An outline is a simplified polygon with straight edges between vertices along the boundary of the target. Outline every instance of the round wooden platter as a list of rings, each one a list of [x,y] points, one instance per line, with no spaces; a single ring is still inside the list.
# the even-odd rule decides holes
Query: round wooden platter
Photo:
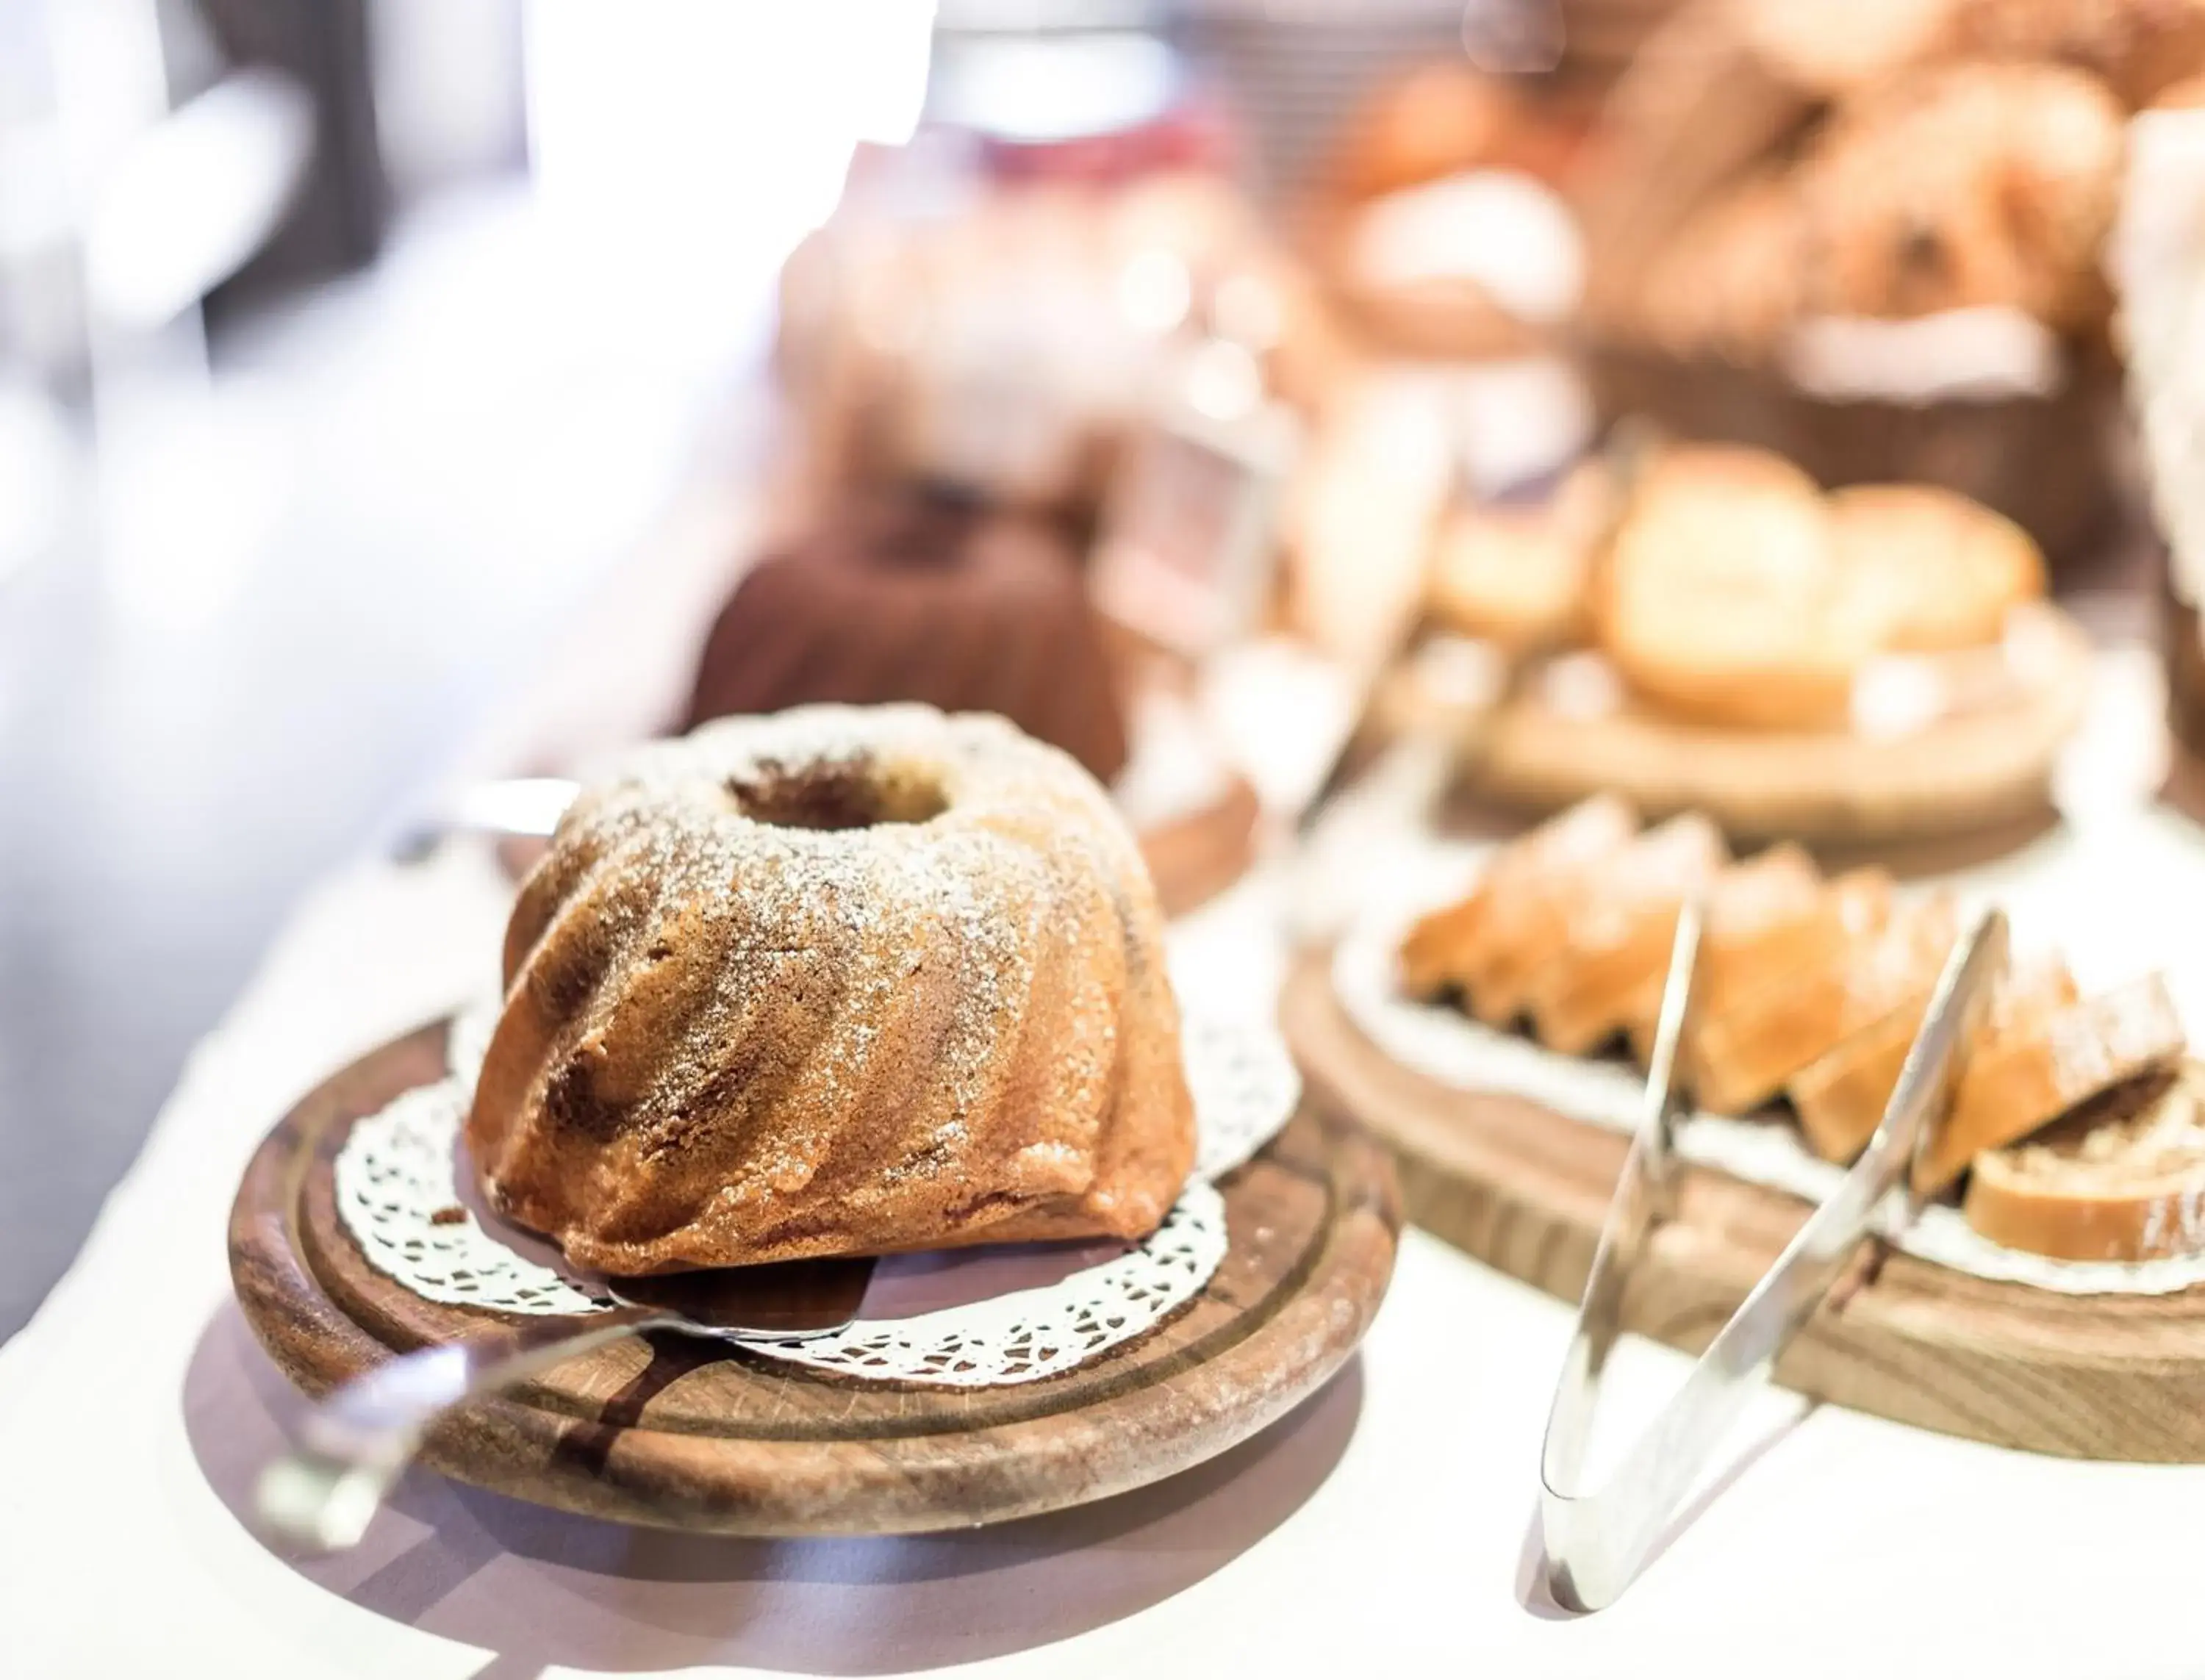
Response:
[[[1184,1470],[1252,1435],[1318,1387],[1346,1360],[1371,1321],[1390,1278],[1399,1226],[1398,1194],[1384,1149],[1359,1129],[1305,1107],[1269,1147],[1222,1182],[1231,1247],[1203,1293],[1160,1328],[1061,1375],[1020,1386],[954,1390],[840,1381],[722,1346],[673,1337],[632,1338],[562,1364],[532,1384],[457,1414],[430,1436],[423,1462],[461,1481],[556,1508],[654,1526],[759,1536],[924,1532],[1001,1521],[1100,1499]],[[394,1042],[335,1075],[295,1106],[255,1153],[235,1200],[229,1233],[234,1284],[247,1317],[273,1359],[300,1387],[317,1395],[401,1351],[479,1334],[508,1321],[502,1315],[427,1303],[369,1266],[333,1207],[332,1163],[352,1125],[403,1091],[443,1076],[445,1027],[438,1024]]]
[[[1777,1365],[1776,1380],[1801,1393],[1915,1425],[2006,1446],[2072,1457],[2160,1463],[2205,1463],[2205,1287],[2168,1296],[2072,1296],[1989,1281],[1864,1244],[1863,1267],[1810,1321]],[[1510,1095],[1465,1092],[1394,1061],[1361,1031],[1335,995],[1328,952],[1299,959],[1282,997],[1282,1024],[1315,1100],[1365,1125],[1394,1150],[1408,1217],[1473,1256],[1572,1304],[1579,1299],[1628,1139]],[[1664,1226],[1631,1276],[1624,1311],[1627,1328],[1693,1353],[1702,1351],[1804,1221],[1803,1201],[1703,1167],[1685,1168],[1678,1220]]]
[[[1727,729],[1697,725],[1628,705],[1588,715],[1553,705],[1535,684],[1505,706],[1484,728],[1473,774],[1477,791],[1501,803],[1547,812],[1606,790],[1625,794],[1651,820],[1686,810],[1703,811],[1738,840],[1798,839],[1813,844],[1865,844],[1962,834],[2021,822],[2049,809],[2051,778],[2060,751],[2082,722],[2091,678],[2093,653],[2086,632],[2062,614],[2047,612],[2042,653],[2028,686],[1994,706],[1955,714],[1904,736],[1883,739],[1851,733]]]
[[[1199,907],[1237,882],[1252,864],[1257,850],[1260,805],[1253,784],[1236,771],[1215,802],[1138,831],[1137,837],[1166,917],[1177,917]]]

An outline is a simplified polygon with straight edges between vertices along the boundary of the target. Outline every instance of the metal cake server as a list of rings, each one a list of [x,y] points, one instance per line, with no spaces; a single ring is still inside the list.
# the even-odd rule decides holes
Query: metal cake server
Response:
[[[558,777],[518,777],[483,781],[461,789],[445,806],[414,822],[393,841],[390,854],[401,861],[417,861],[428,856],[449,837],[464,833],[497,838],[548,839],[579,790],[576,781]]]
[[[270,1533],[295,1546],[318,1551],[346,1550],[360,1540],[385,1496],[437,1423],[453,1408],[498,1393],[579,1354],[629,1334],[659,1329],[719,1341],[807,1339],[841,1330],[854,1320],[875,1267],[872,1259],[831,1259],[608,1280],[617,1307],[604,1312],[538,1317],[503,1333],[398,1356],[330,1392],[305,1419],[292,1449],[264,1468],[255,1487],[257,1512]]]
[[[1984,911],[1952,949],[1879,1127],[1857,1164],[1810,1218],[1709,1345],[1674,1397],[1636,1440],[1617,1470],[1597,1488],[1581,1486],[1604,1365],[1620,1334],[1628,1276],[1661,1223],[1676,1214],[1674,1141],[1676,1058],[1689,1004],[1702,924],[1699,907],[1689,905],[1679,917],[1640,1120],[1607,1216],[1548,1418],[1541,1460],[1542,1511],[1548,1581],[1558,1600],[1579,1610],[1599,1610],[1619,1597],[1646,1562],[1746,1402],[1768,1380],[1779,1356],[1847,1271],[1887,1193],[1911,1183],[1911,1170],[1944,1116],[1964,1056],[2007,953],[2007,925],[2000,911]],[[1908,1189],[1910,1218],[1921,1199]]]

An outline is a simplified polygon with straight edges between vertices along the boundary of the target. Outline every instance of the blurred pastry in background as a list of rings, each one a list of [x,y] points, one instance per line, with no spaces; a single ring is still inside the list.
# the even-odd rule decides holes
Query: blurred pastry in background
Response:
[[[1767,363],[1773,358],[1782,334],[1800,314],[1808,279],[1804,265],[1807,228],[1799,200],[1781,173],[1771,172],[1750,181],[1697,213],[1673,240],[1654,254],[1639,281],[1632,329],[1670,356],[1710,354],[1740,364]]]
[[[1740,0],[1735,9],[1742,27],[1764,57],[1802,86],[1822,94],[1842,95],[1882,83],[1911,66],[1959,57],[2050,61],[2071,64],[2100,76],[2131,108],[2154,102],[2167,87],[2205,66],[2205,6],[2197,0]]]
[[[1677,450],[1650,470],[1617,533],[1601,591],[1596,639],[1634,690],[1678,714],[1740,727],[1844,726],[1855,703],[1857,682],[1871,659],[1885,654],[1953,651],[1996,644],[2013,609],[2046,594],[2043,558],[2024,532],[1988,509],[1929,485],[1858,486],[1825,496],[1790,464],[1756,451],[1705,446]]]
[[[992,511],[939,493],[915,490],[871,495],[749,569],[711,626],[700,658],[683,730],[722,715],[770,713],[804,703],[922,702],[944,710],[1001,713],[1028,733],[1069,752],[1101,781],[1114,779],[1128,760],[1126,723],[1100,623],[1087,600],[1078,555],[1061,530],[1030,516]]]
[[[1520,353],[1557,329],[1574,313],[1584,284],[1582,237],[1559,185],[1567,169],[1572,140],[1502,79],[1455,61],[1425,63],[1385,84],[1346,120],[1308,216],[1310,253],[1351,322],[1378,347],[1396,354],[1474,358]]]
[[[1872,626],[1837,571],[1820,495],[1812,481],[1778,457],[1755,451],[1709,448],[1678,449],[1649,468],[1616,533],[1594,610],[1594,639],[1632,689],[1653,703],[1681,715],[1740,727],[1824,726],[1842,722],[1856,674],[1875,648]]]
[[[1544,504],[1468,508],[1447,514],[1432,546],[1423,615],[1441,642],[1511,674],[1452,702],[1419,675],[1433,661],[1406,661],[1395,682],[1424,688],[1397,709],[1454,740],[1463,780],[1490,798],[1544,810],[1612,787],[1652,816],[1702,809],[1736,835],[1863,840],[1988,826],[2042,809],[2055,755],[2078,722],[2090,656],[2084,633],[2048,602],[2042,553],[2020,528],[1983,507],[1931,485],[1873,485],[1828,493],[1781,456],[1731,446],[1667,444],[1579,470]]]
[[[2012,609],[2047,595],[2048,580],[2043,556],[2024,531],[1985,508],[1934,485],[1859,485],[1833,492],[1827,500],[1835,572],[1870,603],[1882,645],[1893,651],[1939,651],[1988,645],[2002,635]]]
[[[1552,177],[1564,160],[1557,134],[1535,122],[1529,107],[1505,80],[1480,71],[1465,61],[1441,60],[1420,64],[1382,85],[1345,121],[1327,173],[1328,190],[1346,200],[1369,200],[1473,169],[1492,167],[1515,169]]]
[[[1530,651],[1582,640],[1586,630],[1593,550],[1605,527],[1614,492],[1608,470],[1596,459],[1575,467],[1549,498],[1532,502],[1463,505],[1444,515],[1431,556],[1427,608],[1438,627],[1495,644],[1507,653]]]
[[[1794,163],[1778,163],[1732,186],[1696,209],[1655,253],[1631,305],[1627,329],[1677,354],[1714,353],[1743,364],[1772,359],[1787,330],[1813,314],[1902,319],[1963,309],[2011,308],[2057,331],[2083,330],[2102,324],[2109,303],[2099,265],[2118,204],[2124,112],[2103,84],[2084,73],[2053,64],[1967,62],[1929,70],[1884,85],[1837,109]]]
[[[1828,485],[1913,481],[1939,483],[2015,519],[2049,553],[2071,555],[2104,532],[2118,508],[2113,368],[2104,261],[2120,199],[2127,111],[2141,91],[2205,58],[2204,9],[2184,0],[1740,0],[1685,5],[1617,92],[1589,145],[1583,217],[1590,258],[1584,330],[1589,373],[1604,419],[1644,414],[1679,436],[1771,447]]]
[[[2042,555],[2019,528],[1976,504],[1929,485],[1860,486],[1825,496],[1791,464],[1762,452],[1704,445],[1675,448],[1649,467],[1615,535],[1596,606],[1595,641],[1639,694],[1680,715],[1737,727],[1845,727],[1856,721],[1860,683],[1872,660],[1886,655],[1949,653],[1996,644],[2016,609],[2043,599],[2048,584]]]
[[[957,484],[1001,504],[1061,515],[1092,530],[1129,436],[1147,424],[1190,357],[1223,340],[1261,396],[1305,407],[1324,401],[1339,361],[1323,304],[1238,190],[1218,175],[1177,170],[1119,181],[960,181],[915,209],[854,199],[804,243],[784,266],[776,366],[795,419],[797,497],[816,513],[847,485],[924,479]]]
[[[1810,305],[1828,313],[1901,318],[1964,308],[2009,306],[2058,329],[2083,329],[2103,322],[2109,305],[2100,257],[2117,209],[2125,114],[2105,85],[2086,73],[2051,63],[1958,62],[1872,89],[1838,110],[1798,169],[1797,179],[1809,240]]]

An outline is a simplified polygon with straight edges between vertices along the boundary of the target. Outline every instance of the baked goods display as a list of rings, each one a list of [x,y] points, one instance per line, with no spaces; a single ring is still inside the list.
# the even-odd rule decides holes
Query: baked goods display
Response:
[[[512,905],[495,1028],[465,1019],[434,1069],[419,1042],[384,1057],[390,1105],[289,1136],[317,1159],[311,1244],[350,1267],[354,1325],[402,1296],[450,1310],[427,1347],[550,1288],[821,1259],[889,1256],[1037,1243],[1088,1244],[1066,1318],[1022,1321],[978,1372],[959,1340],[1001,1299],[980,1289],[919,1333],[848,1320],[834,1353],[746,1352],[841,1380],[981,1388],[1058,1377],[1138,1341],[1175,1382],[1257,1315],[1309,1340],[1249,1279],[1307,1272],[1287,1249],[1358,1207],[1294,1152],[1364,1151],[1367,1223],[1399,1218],[1381,1149],[1397,1151],[1412,1213],[1493,1263],[1572,1291],[1616,1187],[1685,905],[1703,906],[1667,1243],[1648,1239],[1642,1317],[1700,1339],[1878,1134],[1968,919],[1961,896],[1808,851],[2049,818],[2053,764],[2079,721],[2094,655],[2051,596],[2046,546],[2024,522],[1952,484],[1953,455],[1893,429],[1894,471],[1627,424],[1533,502],[1535,477],[1485,472],[1479,430],[1534,430],[1505,400],[1475,411],[1461,367],[1560,347],[1585,278],[1578,219],[1559,189],[1574,141],[1506,81],[1447,63],[1388,87],[1335,160],[1316,239],[1299,261],[1218,177],[968,182],[920,214],[853,199],[788,264],[777,355],[801,482],[708,627],[676,739],[638,751],[574,800]],[[1832,403],[1942,401],[1956,384],[2040,403],[2110,331],[2101,261],[2118,202],[2128,104],[2181,34],[2122,8],[2112,33],[1959,0],[1929,10],[1872,1],[1824,57],[1810,19],[1742,3],[1730,36],[1765,79],[1657,160],[1690,181],[1633,225],[1645,259],[1596,290],[1590,347],[1731,368]],[[1824,1340],[1903,1388],[1906,1319],[2050,1323],[2029,1297],[2178,1294],[2205,1280],[2205,1078],[2161,976],[2105,986],[2077,936],[1999,977],[1902,1197],[1899,1153],[1876,1150],[1843,1197],[1891,1247]],[[1288,953],[1286,1019],[1316,1020],[1312,1111],[1271,1158],[1218,1147],[1210,1023],[1182,1035],[1172,974],[1213,972],[1164,941],[1152,793],[1192,775],[1128,774],[1131,718],[1160,692],[1266,781],[1275,835],[1314,834],[1280,737],[1325,731],[1339,706],[1227,715],[1204,680],[1278,650],[1358,691],[1329,790],[1395,722],[1385,691],[1454,672],[1453,768],[1485,804],[1550,817],[1491,855],[1471,891],[1408,926],[1370,916],[1335,947]],[[1414,741],[1370,777],[1372,852],[1416,855],[1435,752]],[[476,1239],[538,1267],[493,1298],[456,1261]],[[1110,582],[1140,546],[1161,610],[1144,622]],[[1368,1283],[1326,1305],[1335,1349],[1359,1334]],[[1117,1262],[1185,1262],[1187,1293],[1162,1297]],[[585,1419],[609,1364],[547,1392]],[[1281,419],[1278,450],[1229,448],[1237,421]],[[707,1375],[682,1406],[768,1393]],[[1259,812],[1246,797],[1227,880],[1246,864]],[[1995,918],[1969,948],[1971,981],[2005,943]],[[963,1277],[1056,1260],[967,1255]],[[1258,626],[1300,637],[1290,650],[1234,646]],[[379,1222],[367,1185],[422,1192]],[[1669,98],[1653,62],[1619,104]],[[309,1183],[279,1144],[263,1186]],[[1225,1211],[1240,1162],[1270,1181]],[[1122,1364],[1088,1374],[1108,1405]]]
[[[1597,162],[1584,194],[1590,269],[1584,327],[1593,384],[1604,413],[1650,414],[1678,435],[1775,448],[1828,485],[1919,478],[1960,491],[2011,516],[2061,557],[2102,531],[2117,489],[2106,448],[2116,418],[2105,261],[2120,200],[2128,116],[2205,58],[2205,22],[2190,5],[1887,0],[1862,8],[1709,2],[1681,12],[1613,100],[1592,148]]]
[[[1581,237],[1560,187],[1570,162],[1573,135],[1508,81],[1459,60],[1424,62],[1388,81],[1346,118],[1307,214],[1309,252],[1349,322],[1386,353],[1433,357],[1477,357],[1521,353],[1550,335],[1575,312],[1583,285]]]
[[[1427,592],[1432,617],[1453,632],[1479,638],[1518,654],[1581,643],[1588,632],[1594,558],[1605,540],[1612,499],[1608,475],[1596,465],[1572,470],[1546,503],[1497,506],[1456,505],[1440,521],[1429,559]]]
[[[1626,792],[1653,813],[1701,809],[1735,834],[1875,836],[1971,828],[2041,808],[2053,757],[2078,720],[2089,652],[2079,631],[2046,601],[2046,564],[2027,534],[1987,508],[1927,484],[1860,486],[1825,495],[1798,468],[1767,453],[1712,445],[1661,448],[1620,482],[1614,468],[1588,464],[1544,508],[1462,510],[1444,525],[1432,557],[1427,608],[1434,625],[1494,649],[1519,672],[1513,692],[1475,724],[1468,768],[1477,785],[1507,800],[1553,807],[1607,787]]]
[[[2194,1063],[2144,1101],[2127,1100],[2111,1112],[2098,1113],[2087,1107],[2027,1142],[1980,1155],[1973,1163],[1964,1203],[1970,1225],[1992,1241],[2069,1261],[2142,1261],[2200,1251],[2205,1245],[2205,1115],[2198,1106],[2205,1092]]]
[[[1297,406],[1320,401],[1340,352],[1311,281],[1263,227],[1248,201],[1221,177],[1186,171],[1114,184],[973,184],[925,216],[849,203],[793,252],[783,270],[776,359],[783,391],[798,418],[799,495],[812,512],[831,506],[847,485],[925,479],[950,482],[1005,506],[1043,510],[1092,524],[1130,430],[1144,423],[1163,383],[1192,348],[1216,338],[1230,343],[1267,393]]]
[[[1851,1161],[1881,1121],[1958,928],[1949,896],[1900,894],[1879,870],[1822,879],[1803,853],[1784,846],[1732,862],[1707,824],[1685,816],[1643,830],[1623,802],[1606,797],[1563,814],[1498,852],[1468,897],[1416,921],[1399,950],[1400,982],[1412,997],[1457,1005],[1493,1027],[1522,1026],[1554,1054],[1578,1057],[1626,1045],[1643,1060],[1680,907],[1691,896],[1706,905],[1698,979],[1679,1054],[1681,1081],[1700,1108],[1721,1115],[1787,1111],[1805,1145],[1827,1161]],[[2064,961],[2050,955],[2012,966],[1977,1030],[1945,1115],[1915,1169],[1917,1191],[1941,1196],[1968,1179],[1960,1205],[1969,1223],[1993,1242],[2062,1259],[2135,1261],[2205,1250],[2205,1161],[2184,1032],[2162,979],[2153,975],[2103,992],[2082,994]]]
[[[2104,85],[2082,70],[2045,62],[1939,65],[1873,87],[1832,112],[1792,163],[1766,169],[1694,210],[1648,270],[1636,329],[1671,354],[1724,353],[1738,359],[1776,357],[1782,335],[1810,314],[1905,318],[1961,309],[2011,308],[2060,332],[2101,327],[2108,308],[2099,260],[2118,203],[2125,110]]]
[[[2205,594],[2205,391],[2199,378],[2201,246],[2196,234],[2196,210],[2205,175],[2205,79],[2176,86],[2131,123],[2123,213],[2108,264],[2119,301],[2119,329],[2127,353],[2126,394],[2147,474],[2150,510],[2161,547],[2157,579],[2158,633],[2166,692],[2166,718],[2175,741],[2169,793],[2184,809],[2203,812],[2205,747],[2205,626],[2198,610]]]
[[[1110,782],[1127,763],[1126,712],[1072,541],[1056,524],[916,489],[865,493],[748,570],[712,625],[699,658],[683,728],[728,715],[770,713],[804,704],[922,703],[948,711],[994,711],[1037,738],[1070,753],[1099,780]]]
[[[1592,608],[1595,639],[1636,693],[1681,716],[1747,728],[1843,725],[1869,663],[1881,654],[1948,653],[1997,644],[2012,612],[2045,595],[2044,565],[2033,543],[2006,520],[1948,493],[1919,484],[1867,487],[1823,497],[1806,476],[1772,455],[1710,448],[1681,451],[1650,467],[1616,529]]]
[[[516,902],[504,946],[507,996],[466,1125],[467,1142],[493,1207],[558,1242],[571,1261],[615,1274],[1048,1238],[1146,1235],[1175,1200],[1192,1161],[1193,1125],[1157,906],[1137,847],[1102,790],[1071,760],[1000,721],[912,707],[802,709],[764,720],[729,720],[639,751],[618,775],[580,796]]]
[[[1839,8],[1788,0],[1744,0],[1734,8],[1740,26],[1762,55],[1804,86],[1837,95],[1874,86],[1907,68],[1960,59],[2046,60],[2073,64],[2101,77],[2130,104],[2149,104],[2205,62],[2205,9],[2192,0],[1881,0]]]

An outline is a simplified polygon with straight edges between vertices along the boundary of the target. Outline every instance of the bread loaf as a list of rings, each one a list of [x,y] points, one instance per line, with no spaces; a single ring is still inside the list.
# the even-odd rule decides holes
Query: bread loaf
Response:
[[[1467,898],[1418,919],[1406,936],[1400,955],[1403,983],[1412,995],[1430,998],[1467,990],[1483,970],[1493,937],[1508,935],[1513,913],[1506,908],[1519,893],[1534,899],[1548,896],[1559,882],[1627,845],[1638,827],[1637,816],[1625,801],[1604,794],[1583,802],[1535,828],[1493,856]]]
[[[2205,1251],[2205,1070],[2187,1062],[2174,1078],[2129,1113],[2079,1113],[2041,1138],[1979,1156],[1973,1166],[1963,1208],[1969,1224],[1982,1236],[2002,1245],[2066,1261],[2141,1261]],[[2121,1100],[2133,1104],[2138,1094],[2122,1093]]]
[[[2155,975],[2061,1009],[2032,1028],[1992,1035],[1970,1054],[1949,1113],[1914,1174],[1917,1190],[1933,1194],[1952,1184],[1977,1156],[2027,1137],[2075,1107],[2111,1089],[2172,1066],[2184,1050],[2184,1032],[2162,979]]]
[[[1818,961],[1780,983],[1758,989],[1709,1017],[1697,1033],[1690,1072],[1699,1101],[1715,1113],[1744,1113],[1773,1099],[1793,1074],[1839,1043],[1930,989],[1949,954],[1958,928],[1957,910],[1949,897],[1941,896],[1900,908],[1875,934],[1845,941],[1831,960]]]
[[[1684,899],[1711,884],[1729,858],[1721,832],[1704,817],[1686,814],[1649,831],[1599,870],[1583,903],[1569,921],[1565,949],[1531,977],[1525,996],[1536,1036],[1551,1049],[1578,1055],[1596,1048],[1623,1027],[1628,1006],[1645,984],[1665,972]]]
[[[1928,988],[1871,1025],[1828,1051],[1791,1079],[1786,1090],[1810,1144],[1826,1160],[1845,1163],[1857,1155],[1880,1124],[1932,997]],[[2012,1031],[2041,1030],[2058,1012],[2076,1003],[2079,994],[2065,962],[2051,958],[2018,971],[1999,988],[1984,1028],[1986,1038]]]

